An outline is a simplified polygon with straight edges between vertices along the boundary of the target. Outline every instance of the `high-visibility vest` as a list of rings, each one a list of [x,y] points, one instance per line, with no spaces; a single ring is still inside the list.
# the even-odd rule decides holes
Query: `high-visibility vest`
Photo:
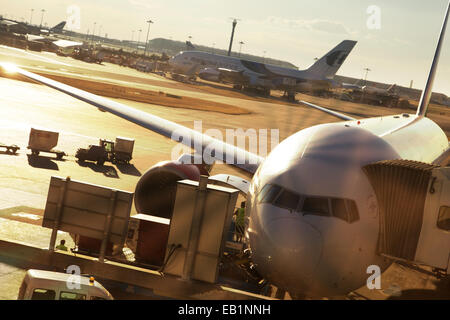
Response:
[[[236,217],[236,225],[240,226],[244,226],[245,224],[245,208],[239,208]]]
[[[56,246],[56,249],[63,251],[68,251],[68,249],[65,245],[59,244],[61,245]]]

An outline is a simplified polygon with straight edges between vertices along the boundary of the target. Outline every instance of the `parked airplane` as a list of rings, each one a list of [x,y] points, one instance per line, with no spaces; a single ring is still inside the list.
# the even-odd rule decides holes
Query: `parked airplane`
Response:
[[[344,40],[327,54],[317,61],[309,68],[305,70],[298,70],[255,62],[233,57],[219,55],[205,52],[193,51],[182,52],[173,57],[169,62],[176,73],[189,74],[198,73],[200,78],[211,81],[226,82],[245,87],[252,87],[262,89],[267,93],[271,89],[279,89],[287,91],[304,91],[316,88],[328,88],[332,79],[356,44],[356,41]]]
[[[364,285],[368,279],[367,268],[376,264],[383,272],[391,262],[377,253],[377,243],[379,239],[380,212],[383,207],[369,178],[363,171],[363,167],[384,160],[401,159],[419,161],[424,163],[442,165],[450,159],[450,149],[448,140],[443,130],[426,116],[437,66],[450,10],[449,2],[439,41],[426,86],[421,98],[417,113],[362,119],[356,119],[338,112],[305,102],[307,106],[323,111],[345,121],[318,125],[297,132],[280,143],[265,159],[259,156],[220,141],[178,124],[15,67],[9,69],[38,82],[48,86],[191,147],[201,156],[209,155],[216,160],[231,164],[253,176],[248,194],[247,211],[249,223],[246,233],[253,260],[259,273],[275,285],[288,291],[295,297],[302,294],[317,296],[333,296],[347,293]],[[152,199],[168,208],[173,204],[166,196],[175,181],[182,179],[198,179],[200,174],[209,173],[204,166],[178,161],[167,161],[155,165],[142,176],[136,187],[135,200],[137,212],[152,212]],[[390,199],[400,209],[405,204],[396,199]]]
[[[382,94],[384,95],[395,94],[397,87],[395,83],[388,88],[387,89],[379,88],[371,86],[362,86],[361,89],[364,93],[373,94]]]
[[[66,21],[63,21],[51,28],[43,28],[25,23],[7,19],[2,18],[0,21],[0,27],[3,31],[16,33],[21,34],[43,35],[47,35],[51,33],[61,33],[63,29],[66,24]]]

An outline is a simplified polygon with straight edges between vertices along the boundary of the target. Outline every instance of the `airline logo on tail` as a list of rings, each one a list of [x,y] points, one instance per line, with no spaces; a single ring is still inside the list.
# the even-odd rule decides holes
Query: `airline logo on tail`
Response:
[[[326,79],[332,79],[353,49],[357,42],[350,40],[344,40],[329,52],[310,67],[307,71],[317,76]]]
[[[58,32],[62,31],[66,24],[66,21],[63,21],[59,23],[50,29],[50,31],[54,31]]]
[[[349,52],[347,51],[335,51],[326,57],[326,63],[331,67],[337,67],[341,66],[349,54]]]

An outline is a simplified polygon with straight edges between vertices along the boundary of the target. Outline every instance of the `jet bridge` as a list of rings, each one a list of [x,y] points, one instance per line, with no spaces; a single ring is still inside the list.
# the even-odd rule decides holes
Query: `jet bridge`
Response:
[[[441,167],[424,163],[406,160],[389,160],[366,165],[363,170],[368,177],[375,191],[379,206],[380,222],[380,227],[378,245],[378,253],[395,260],[400,260],[412,263],[430,266],[446,274],[450,274],[450,167]]]

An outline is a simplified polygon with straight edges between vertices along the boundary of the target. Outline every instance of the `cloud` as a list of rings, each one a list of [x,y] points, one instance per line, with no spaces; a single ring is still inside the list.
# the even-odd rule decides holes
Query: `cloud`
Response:
[[[282,28],[293,29],[304,29],[309,31],[313,31],[327,33],[331,34],[352,35],[356,33],[350,30],[343,24],[339,22],[327,20],[319,19],[308,20],[296,19],[289,19],[273,16],[268,16],[264,21],[259,21],[253,20],[248,23],[255,24],[262,24],[266,25],[268,24]]]
[[[159,7],[158,5],[151,4],[143,0],[128,0],[128,1],[131,5],[139,7],[143,7],[147,9],[155,9]]]

